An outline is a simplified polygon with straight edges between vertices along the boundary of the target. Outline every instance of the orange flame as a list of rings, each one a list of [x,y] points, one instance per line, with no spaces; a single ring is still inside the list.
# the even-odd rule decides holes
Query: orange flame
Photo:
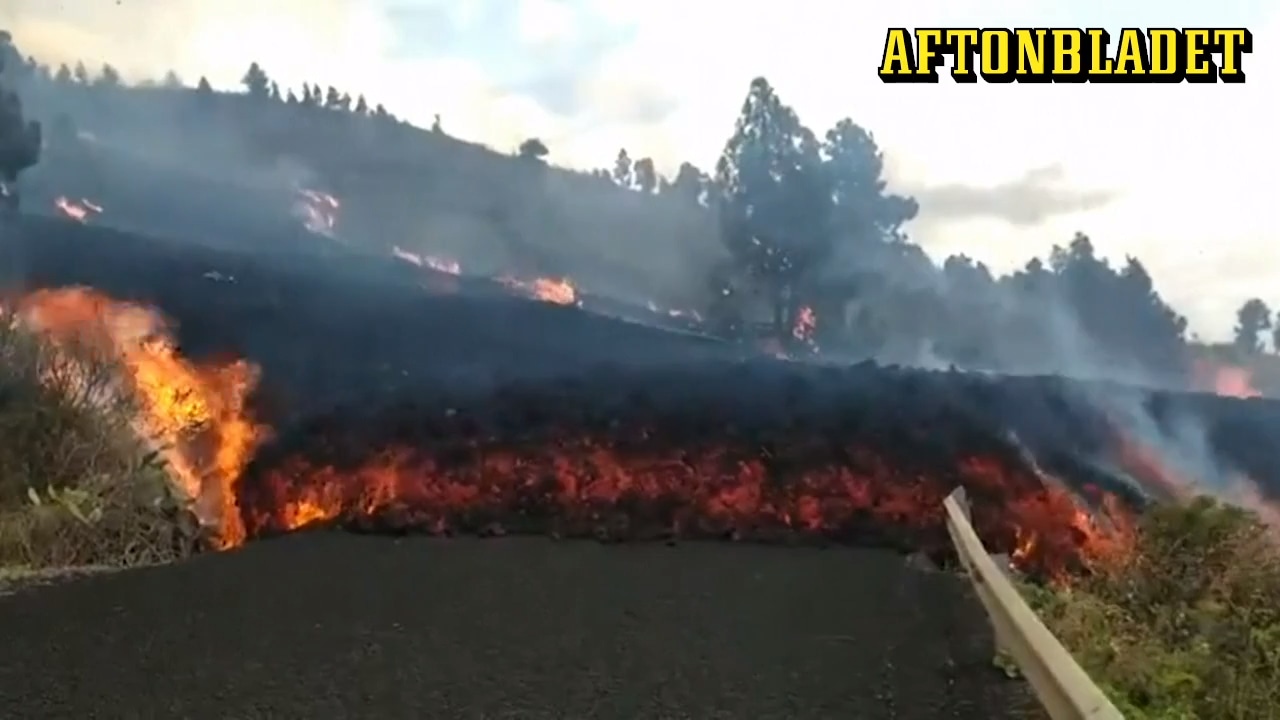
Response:
[[[868,528],[916,535],[937,550],[948,546],[942,501],[957,478],[908,476],[867,450],[849,448],[849,465],[823,465],[780,483],[765,458],[736,458],[729,447],[645,452],[602,438],[566,436],[531,447],[473,447],[466,455],[392,446],[358,467],[343,470],[294,456],[255,480],[243,497],[251,533],[288,531],[322,522],[373,523],[384,528],[416,528],[436,534],[485,528],[493,532],[546,531],[564,535],[687,536],[775,537],[777,533],[834,537]],[[1038,478],[992,460],[964,460],[954,474],[975,496],[975,526],[996,551],[1012,551],[1015,565],[1054,578],[1066,578],[1071,568],[1094,562],[1128,545],[1126,510],[1105,496],[1099,518],[1083,511],[1068,492],[1044,484]]]
[[[158,312],[140,305],[115,301],[89,288],[40,290],[23,297],[17,304],[19,315],[31,328],[44,333],[56,343],[78,342],[118,356],[130,376],[122,378],[127,390],[136,394],[142,408],[138,419],[139,431],[157,444],[181,492],[194,503],[194,510],[201,522],[216,530],[219,543],[225,547],[237,545],[246,538],[236,499],[236,484],[256,448],[266,438],[267,430],[253,422],[245,405],[259,377],[257,368],[243,361],[221,364],[197,365],[180,357],[166,321]]]
[[[1241,366],[1196,359],[1193,364],[1193,378],[1197,388],[1209,392],[1226,397],[1247,398],[1262,397],[1262,392],[1255,387],[1252,370]]]
[[[102,213],[104,209],[102,206],[84,198],[73,200],[65,196],[58,196],[54,202],[55,208],[64,216],[81,223],[87,223],[90,218]]]
[[[532,298],[545,302],[562,305],[578,305],[578,299],[576,289],[570,280],[566,278],[554,278],[538,277],[531,281],[525,281],[509,276],[499,277],[499,282]]]

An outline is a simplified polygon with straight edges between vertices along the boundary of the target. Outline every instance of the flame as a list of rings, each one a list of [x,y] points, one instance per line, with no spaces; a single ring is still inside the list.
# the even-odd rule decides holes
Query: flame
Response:
[[[661,536],[767,538],[783,535],[857,541],[873,537],[910,537],[912,546],[944,553],[949,546],[942,500],[958,483],[967,487],[975,501],[974,524],[994,552],[1010,551],[1017,567],[1057,579],[1126,545],[1127,515],[1119,503],[1106,500],[1096,515],[1082,510],[1068,492],[1045,485],[1037,475],[989,459],[969,458],[934,476],[901,469],[888,459],[863,448],[845,448],[843,460],[824,463],[782,477],[763,453],[727,446],[660,449],[630,435],[557,433],[534,444],[462,439],[467,431],[433,428],[432,435],[448,447],[434,449],[394,444],[354,467],[296,453],[245,481],[241,498],[251,536],[289,531],[324,522],[384,529],[416,529],[430,533],[470,532],[550,532],[554,534],[640,538]]]
[[[244,541],[245,531],[236,500],[236,484],[254,451],[267,435],[266,429],[254,423],[247,409],[247,399],[258,381],[258,369],[245,361],[202,365],[186,361],[179,355],[167,321],[156,311],[140,305],[116,301],[90,288],[39,290],[18,300],[18,314],[31,328],[44,333],[57,344],[76,342],[115,355],[127,371],[124,388],[135,393],[141,405],[138,430],[156,443],[180,491],[194,502],[193,509],[202,523],[216,531],[219,544],[227,548]]]
[[[65,196],[58,196],[54,202],[55,208],[64,216],[78,222],[85,223],[92,217],[100,214],[105,210],[102,206],[84,198],[73,200]]]
[[[310,232],[332,238],[335,233],[341,202],[331,194],[316,190],[301,188],[297,190],[297,199],[294,204],[294,214],[301,219],[306,229]]]
[[[1224,397],[1247,398],[1262,397],[1262,392],[1255,387],[1252,370],[1236,365],[1214,362],[1202,359],[1198,359],[1193,362],[1192,371],[1194,385],[1198,389]]]
[[[568,278],[558,278],[538,277],[531,281],[525,281],[509,276],[498,278],[499,282],[532,298],[545,302],[562,305],[579,305],[576,288]]]
[[[812,308],[808,306],[803,306],[798,310],[792,329],[792,336],[796,339],[804,343],[812,344],[814,333],[816,329],[817,318],[816,314]]]
[[[398,246],[394,246],[392,250],[393,256],[412,264],[446,274],[458,276],[462,270],[459,262],[431,255],[423,255],[402,249]]]

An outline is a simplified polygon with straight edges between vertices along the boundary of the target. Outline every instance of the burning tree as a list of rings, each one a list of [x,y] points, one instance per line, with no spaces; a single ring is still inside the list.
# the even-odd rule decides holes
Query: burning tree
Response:
[[[39,122],[25,120],[21,102],[17,94],[0,86],[0,203],[12,210],[17,210],[19,198],[14,184],[21,172],[35,165],[39,159],[42,142],[42,131]],[[0,53],[0,73],[4,72],[4,55]]]

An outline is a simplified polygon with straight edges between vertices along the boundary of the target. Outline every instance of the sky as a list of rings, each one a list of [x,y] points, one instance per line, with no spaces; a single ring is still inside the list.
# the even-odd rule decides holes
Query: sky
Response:
[[[110,62],[131,79],[157,78],[171,68],[190,83],[203,74],[217,87],[233,88],[253,60],[286,87],[319,81],[385,104],[394,114],[426,127],[438,113],[447,132],[506,151],[533,135],[546,141],[555,164],[583,168],[608,166],[621,147],[669,171],[685,160],[710,169],[728,135],[751,78],[762,74],[819,134],[844,116],[871,130],[885,153],[891,187],[919,198],[923,209],[908,231],[935,259],[961,252],[1005,272],[1084,231],[1103,255],[1118,261],[1136,254],[1151,272],[1159,290],[1206,340],[1226,338],[1240,302],[1255,295],[1280,309],[1280,225],[1272,213],[1280,186],[1273,174],[1279,165],[1280,4],[1263,0],[1131,0],[1122,4],[1097,0],[899,0],[881,5],[823,0],[711,2],[667,0],[6,0],[0,8],[0,26],[12,31],[20,48],[44,61]],[[1244,60],[1245,85],[954,85],[945,74],[939,85],[886,85],[876,75],[888,27],[971,27],[1146,27],[1245,26],[1254,32],[1255,51]]]

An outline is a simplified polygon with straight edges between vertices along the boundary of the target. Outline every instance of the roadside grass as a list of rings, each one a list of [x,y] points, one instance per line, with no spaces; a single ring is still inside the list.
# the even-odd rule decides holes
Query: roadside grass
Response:
[[[8,578],[47,575],[63,569],[95,567],[123,567],[177,560],[195,551],[198,532],[172,490],[160,457],[134,430],[135,406],[121,381],[124,376],[115,361],[85,345],[53,346],[48,340],[21,327],[10,314],[0,315],[0,574]]]
[[[1280,718],[1280,556],[1275,531],[1246,510],[1202,497],[1188,502],[1155,506],[1141,519],[1133,549],[1066,587],[1023,586],[1028,599],[1047,625],[1130,720],[1259,720]]]

